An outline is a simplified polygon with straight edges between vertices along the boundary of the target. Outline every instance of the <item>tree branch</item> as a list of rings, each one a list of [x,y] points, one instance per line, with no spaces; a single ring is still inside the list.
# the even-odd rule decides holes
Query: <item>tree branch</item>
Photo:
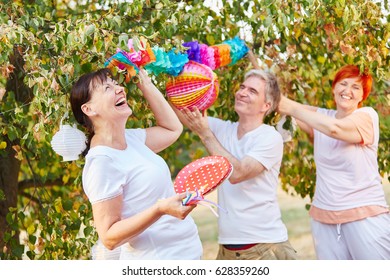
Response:
[[[41,187],[46,187],[63,186],[67,186],[70,184],[64,184],[62,180],[63,179],[56,179],[51,181],[43,182],[36,182],[32,179],[28,179],[20,182],[18,184],[19,193],[22,194],[24,189],[25,190],[30,188]]]
[[[28,193],[24,192],[19,192],[19,196],[20,195],[29,199],[30,201],[40,205],[42,203],[39,200],[32,195]]]

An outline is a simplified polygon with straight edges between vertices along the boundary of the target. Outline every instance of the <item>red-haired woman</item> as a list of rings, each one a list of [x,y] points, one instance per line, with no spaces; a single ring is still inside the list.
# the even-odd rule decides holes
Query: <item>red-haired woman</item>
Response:
[[[332,89],[336,106],[336,110],[312,107],[298,103],[283,96],[279,106],[279,113],[293,116],[297,121],[298,125],[314,139],[314,157],[316,165],[316,185],[314,197],[310,211],[312,232],[316,253],[318,259],[390,259],[390,216],[381,181],[381,177],[378,171],[377,152],[379,137],[379,126],[378,115],[372,107],[362,107],[362,103],[369,95],[372,85],[372,76],[366,73],[362,74],[357,66],[348,65],[338,70],[332,85]]]

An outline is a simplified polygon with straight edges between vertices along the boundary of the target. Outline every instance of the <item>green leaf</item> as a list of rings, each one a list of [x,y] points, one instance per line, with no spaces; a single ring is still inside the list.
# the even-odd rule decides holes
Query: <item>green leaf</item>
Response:
[[[12,247],[12,254],[18,258],[19,259],[21,259],[24,252],[24,247],[23,245],[15,244]]]
[[[62,205],[62,201],[61,198],[57,198],[54,202],[54,206],[57,213],[61,213],[63,209]]]
[[[35,244],[37,239],[37,237],[33,235],[29,235],[29,243],[31,244]]]
[[[127,45],[129,38],[128,34],[121,34],[118,38],[118,46],[123,49],[127,50]]]
[[[65,211],[69,211],[72,210],[73,205],[73,201],[68,199],[66,199],[65,201],[64,199],[63,206],[63,207]]]
[[[14,226],[14,214],[10,212],[8,214],[7,212],[6,219],[7,223],[12,226],[13,224]]]
[[[210,45],[214,45],[215,43],[215,39],[213,35],[209,34],[206,36],[207,43]]]
[[[67,36],[67,45],[73,45],[74,41],[74,35],[71,33],[70,32]]]
[[[27,232],[29,235],[33,235],[31,234],[35,233],[36,229],[34,224],[32,224],[27,228]]]
[[[89,36],[88,37],[94,33],[96,29],[95,25],[94,24],[90,24],[92,25],[89,25],[86,27],[85,36]]]
[[[3,149],[5,149],[7,147],[7,143],[5,141],[1,141],[3,142],[0,142],[0,150]]]
[[[320,64],[324,64],[326,60],[326,58],[322,56],[318,56],[317,59],[317,60]]]
[[[92,72],[93,66],[91,63],[85,63],[81,65],[81,68],[84,73],[87,73]]]
[[[33,260],[35,256],[35,253],[33,251],[30,251],[26,252],[26,254],[30,260]]]
[[[87,238],[94,230],[94,228],[90,226],[87,226],[84,230],[84,234]]]

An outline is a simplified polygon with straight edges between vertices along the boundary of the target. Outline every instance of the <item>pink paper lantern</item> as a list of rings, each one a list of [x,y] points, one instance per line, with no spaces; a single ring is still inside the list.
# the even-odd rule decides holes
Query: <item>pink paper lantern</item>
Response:
[[[195,107],[202,111],[213,105],[218,96],[219,90],[219,85],[217,76],[211,69],[211,68],[203,64],[198,63],[194,61],[189,61],[184,67],[181,73],[175,77],[170,77],[166,85],[166,91],[169,101],[178,109],[188,108],[191,109]]]

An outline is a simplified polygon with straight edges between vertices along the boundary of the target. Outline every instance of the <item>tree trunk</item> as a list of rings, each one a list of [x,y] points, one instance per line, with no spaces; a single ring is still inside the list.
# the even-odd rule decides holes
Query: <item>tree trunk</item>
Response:
[[[8,135],[4,135],[7,146],[0,157],[0,188],[4,193],[6,199],[0,202],[0,249],[2,252],[4,245],[4,239],[3,241],[4,234],[8,228],[6,217],[9,211],[9,207],[17,207],[18,183],[18,177],[21,165],[21,162],[15,158],[16,152],[12,147],[19,144],[19,139],[12,141],[8,140]],[[13,92],[15,96],[15,101],[20,104],[28,104],[33,98],[32,90],[25,85],[23,81],[25,76],[23,54],[23,49],[21,46],[15,45],[13,55],[10,56],[10,63],[15,67],[13,71],[8,77],[6,87],[6,94]],[[2,117],[5,124],[13,122],[13,113],[11,112],[8,114],[3,114]],[[25,106],[25,111],[29,106]]]
[[[5,157],[0,157],[0,188],[4,193],[5,197],[5,201],[0,201],[0,248],[2,249],[4,246],[4,239],[3,241],[5,231],[7,231],[8,227],[6,220],[6,216],[9,211],[9,207],[17,207],[18,180],[18,176],[20,168],[21,162],[17,159],[15,157],[16,152],[12,148],[11,143],[8,141],[6,150],[7,154]]]

